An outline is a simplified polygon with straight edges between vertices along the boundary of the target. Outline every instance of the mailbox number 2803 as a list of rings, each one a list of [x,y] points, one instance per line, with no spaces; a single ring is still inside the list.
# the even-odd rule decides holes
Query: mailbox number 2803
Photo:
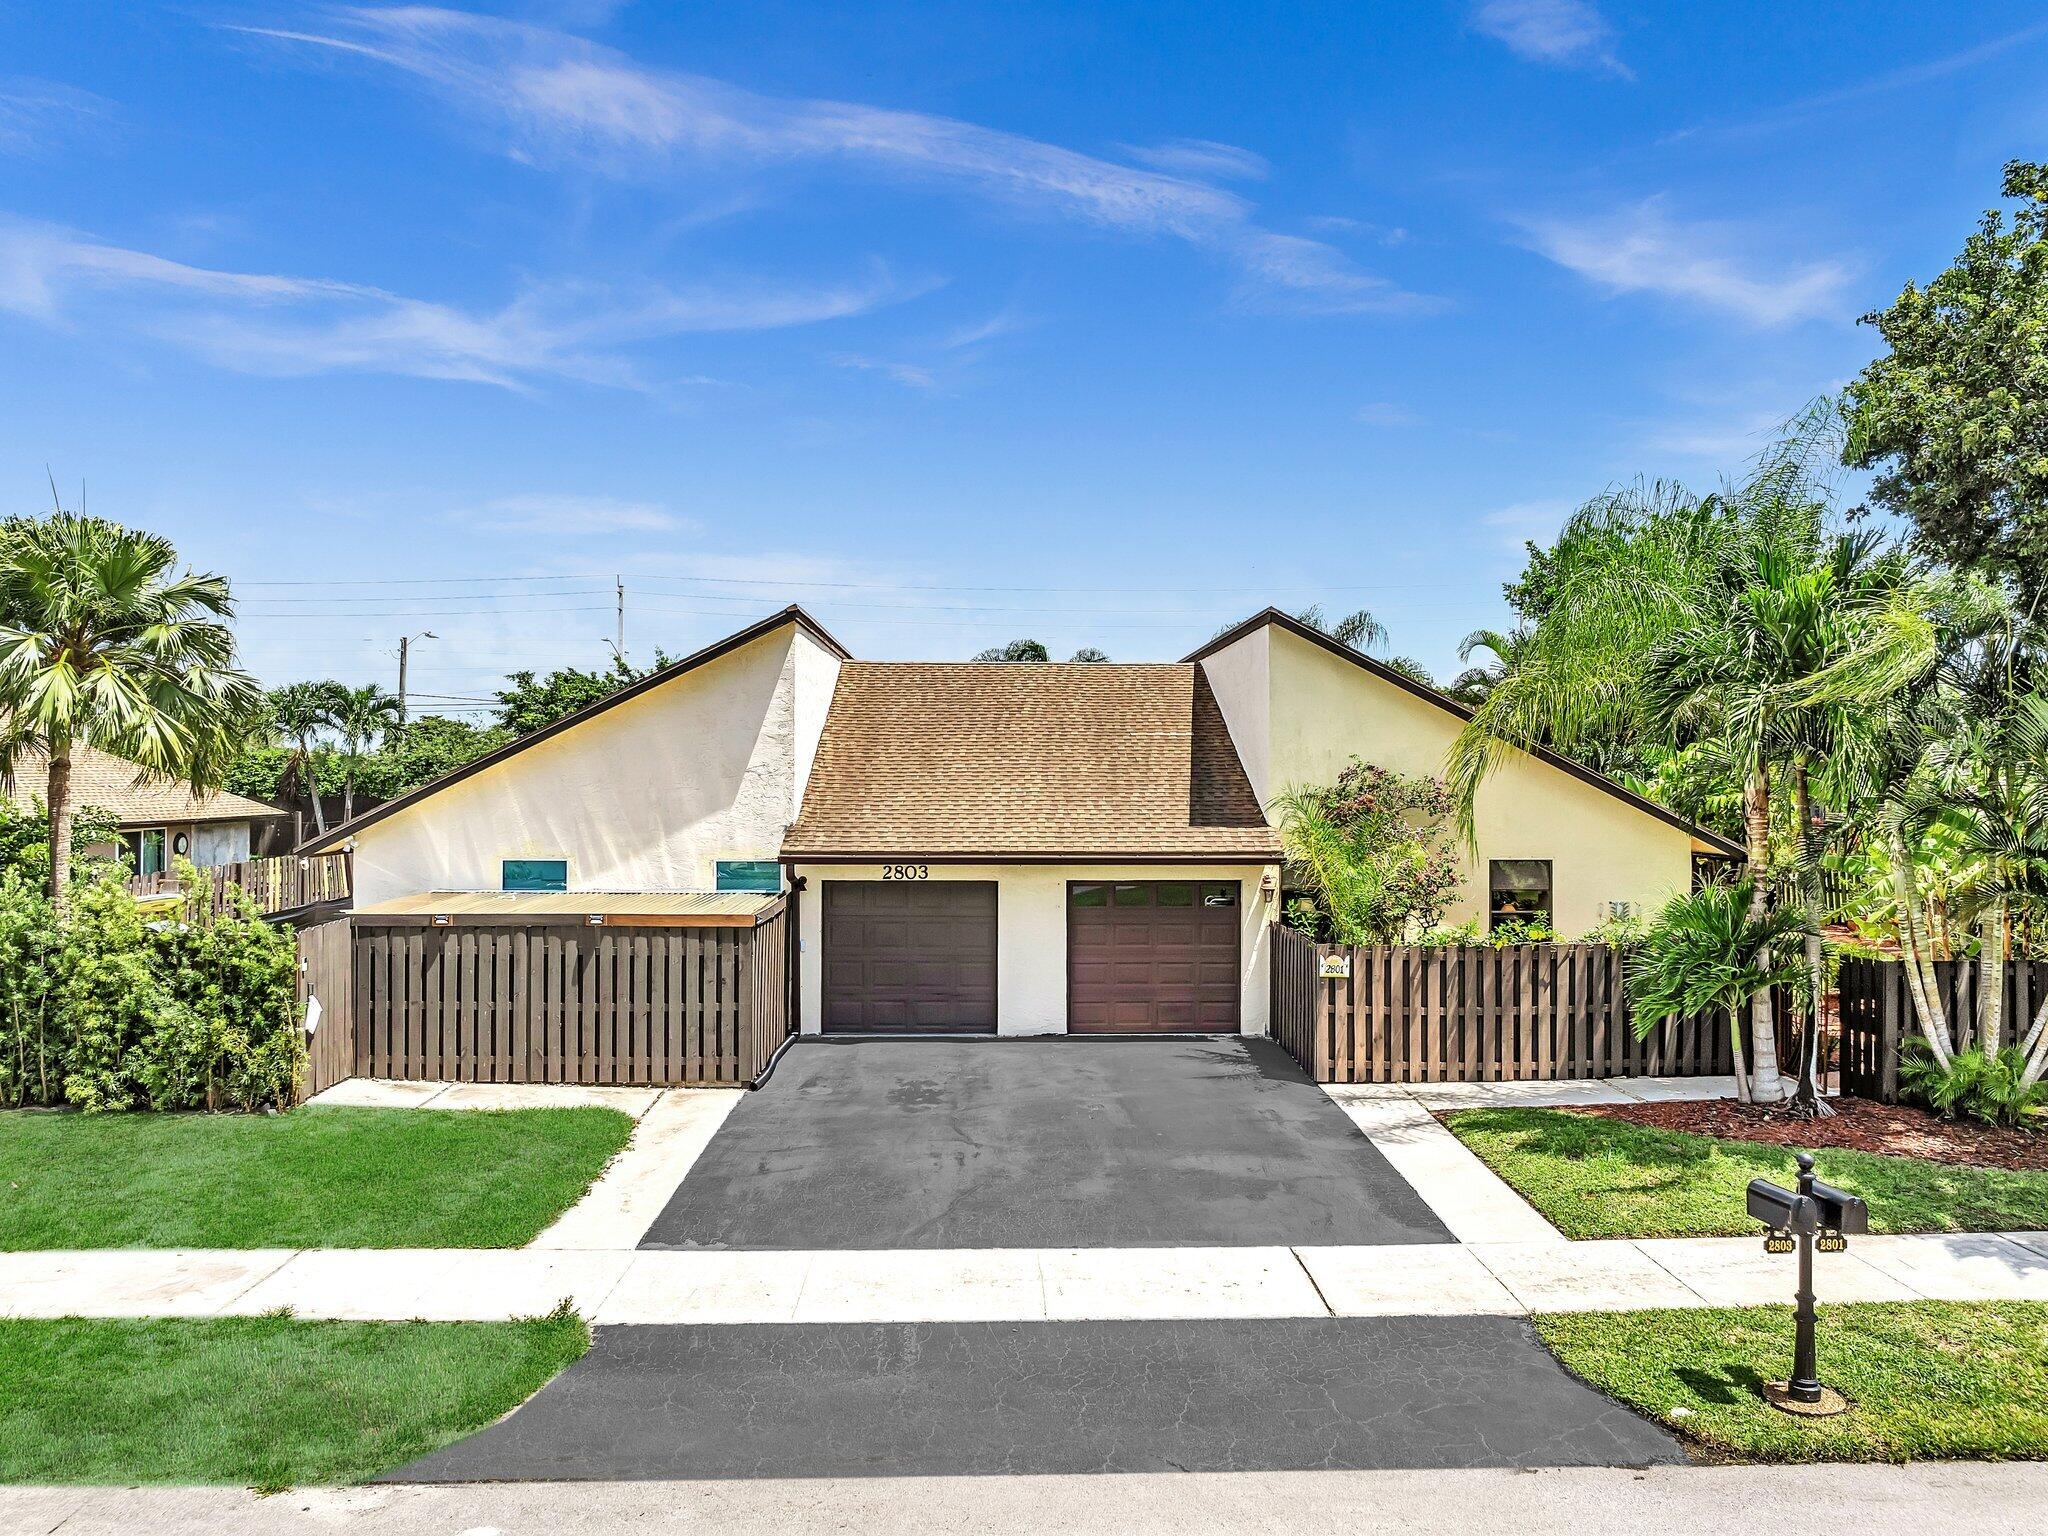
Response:
[[[922,881],[928,879],[928,867],[923,864],[885,864],[882,870],[883,880],[888,881]]]

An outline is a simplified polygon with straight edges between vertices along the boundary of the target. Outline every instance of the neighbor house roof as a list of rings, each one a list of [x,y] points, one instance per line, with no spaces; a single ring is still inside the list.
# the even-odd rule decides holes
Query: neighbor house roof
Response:
[[[269,818],[286,814],[279,807],[224,790],[198,793],[179,780],[150,776],[136,763],[88,746],[74,745],[72,752],[71,803],[79,808],[93,807],[115,817],[124,827]],[[29,750],[16,758],[5,786],[9,800],[23,810],[36,803],[47,804],[49,761],[41,750]]]
[[[988,663],[848,663],[841,668],[800,813],[783,841],[784,859],[890,860],[1069,859],[1270,861],[1279,858],[1278,833],[1266,822],[1208,683],[1198,667],[1184,664]]]
[[[786,625],[795,624],[842,661],[850,655],[841,644],[799,606],[792,605],[686,657],[654,671],[602,699],[458,767],[429,782],[338,825],[301,845],[300,852],[313,852],[335,846],[363,828],[411,806],[609,710],[734,651]]]
[[[1436,689],[1358,651],[1277,608],[1270,607],[1221,633],[1184,659],[1197,663],[1263,626],[1273,625],[1322,648],[1385,681],[1466,721],[1473,717],[1473,709]],[[1729,857],[1742,857],[1745,851],[1741,844],[1692,822],[1590,768],[1548,748],[1534,745],[1523,749],[1532,756],[1684,832],[1714,852]]]

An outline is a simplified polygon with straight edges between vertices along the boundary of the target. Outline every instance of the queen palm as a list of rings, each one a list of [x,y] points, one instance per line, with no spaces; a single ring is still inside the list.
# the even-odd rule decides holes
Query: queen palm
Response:
[[[1772,902],[1771,811],[1774,781],[1812,746],[1820,718],[1890,696],[1933,667],[1937,639],[1904,562],[1866,535],[1829,537],[1815,441],[1836,429],[1832,413],[1817,409],[1792,427],[1742,483],[1701,499],[1664,485],[1619,492],[1583,508],[1562,537],[1544,612],[1452,748],[1448,770],[1468,833],[1479,785],[1503,757],[1541,741],[1573,753],[1619,736],[1671,746],[1713,740],[1741,781],[1749,892],[1759,919]],[[1782,1099],[1769,993],[1750,999],[1755,1070],[1753,1087],[1737,1059],[1738,1083],[1746,1098]]]
[[[344,757],[343,819],[352,819],[356,777],[364,753],[400,721],[400,707],[397,697],[373,684],[351,689],[343,687],[335,691],[328,703],[326,719],[342,739]]]
[[[176,570],[176,552],[167,540],[95,517],[59,511],[48,518],[19,518],[0,524],[0,710],[6,711],[0,758],[10,765],[25,750],[48,755],[47,807],[51,832],[50,896],[61,916],[67,906],[74,807],[70,787],[73,752],[81,744],[129,759],[150,775],[183,780],[200,790],[216,786],[262,697],[254,681],[236,666],[228,585],[220,576]]]

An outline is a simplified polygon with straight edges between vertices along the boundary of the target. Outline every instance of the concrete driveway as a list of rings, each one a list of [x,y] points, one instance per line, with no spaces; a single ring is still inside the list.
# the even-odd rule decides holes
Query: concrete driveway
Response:
[[[796,1250],[1395,1244],[1449,1243],[1452,1235],[1352,1122],[1272,1041],[1234,1037],[1132,1040],[1051,1037],[1025,1040],[802,1040],[789,1050],[766,1085],[735,1107],[643,1239],[641,1247]]]

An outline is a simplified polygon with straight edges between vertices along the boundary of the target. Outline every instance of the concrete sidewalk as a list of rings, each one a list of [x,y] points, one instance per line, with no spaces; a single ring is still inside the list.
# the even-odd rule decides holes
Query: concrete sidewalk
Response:
[[[1862,1536],[1921,1536],[1933,1530],[1965,1529],[1977,1536],[2032,1536],[2048,1491],[2048,1465],[1919,1463],[1907,1466],[1691,1467],[1143,1474],[1059,1477],[843,1478],[556,1484],[535,1483],[306,1489],[270,1496],[223,1488],[0,1488],[0,1531],[88,1536],[146,1530],[162,1536],[296,1536],[300,1533],[426,1536],[612,1533],[617,1530],[827,1536],[882,1529],[899,1536],[954,1536],[964,1532],[1068,1533],[1072,1536],[1187,1536],[1191,1533],[1256,1531],[1275,1536],[1497,1530],[1525,1536],[1635,1536],[1646,1529],[1714,1536],[1755,1536],[1761,1527],[1800,1531],[1852,1528]]]
[[[1603,1309],[1761,1305],[1790,1302],[1793,1261],[1764,1255],[1758,1238],[1495,1242],[1426,1246],[1026,1249],[738,1252],[519,1250],[98,1251],[0,1254],[0,1316],[246,1316],[285,1308],[308,1318],[493,1320],[541,1314],[566,1297],[595,1324],[982,1321],[1508,1314]],[[2048,1233],[1857,1237],[1846,1254],[1822,1257],[1817,1282],[1822,1301],[2048,1299]]]

